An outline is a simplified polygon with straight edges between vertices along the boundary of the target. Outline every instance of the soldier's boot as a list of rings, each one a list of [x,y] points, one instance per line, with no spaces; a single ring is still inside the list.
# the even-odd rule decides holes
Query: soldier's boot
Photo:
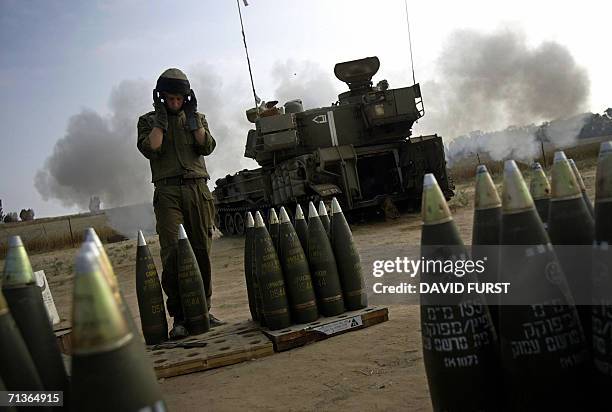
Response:
[[[220,326],[226,324],[226,322],[220,320],[210,313],[209,312],[209,316],[210,326],[213,327]]]
[[[176,320],[175,319],[173,327],[170,331],[169,334],[169,338],[172,340],[176,340],[180,339],[185,338],[189,336],[189,332],[185,326],[184,321]]]

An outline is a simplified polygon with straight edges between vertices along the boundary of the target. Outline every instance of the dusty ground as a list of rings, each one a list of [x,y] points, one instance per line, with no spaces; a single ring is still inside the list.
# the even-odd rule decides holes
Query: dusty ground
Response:
[[[419,410],[431,410],[420,344],[419,311],[416,305],[390,305],[388,322],[268,357],[214,370],[161,380],[160,384],[170,410],[215,411],[256,410],[366,410],[370,411]],[[213,313],[225,321],[237,321],[247,319],[249,315],[243,270],[243,238],[220,238],[213,243],[213,270],[214,282]],[[396,245],[418,245],[420,236],[420,216],[406,214],[395,220],[355,225],[352,231],[362,256],[370,256],[373,246]],[[35,270],[45,269],[63,323],[68,325],[72,287],[72,264],[76,249],[34,255],[30,257]],[[134,283],[135,241],[127,241],[106,246],[119,279],[121,288],[134,314],[138,314]],[[455,220],[466,244],[471,237],[473,191],[470,182],[457,185],[457,195],[451,203]],[[590,161],[578,165],[593,196],[594,162]],[[159,247],[156,237],[147,239],[160,270]]]

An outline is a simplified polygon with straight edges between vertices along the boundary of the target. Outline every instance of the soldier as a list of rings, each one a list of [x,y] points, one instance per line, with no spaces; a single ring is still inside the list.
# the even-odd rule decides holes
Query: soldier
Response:
[[[188,335],[184,320],[179,293],[177,251],[179,224],[183,224],[193,248],[202,275],[209,309],[212,292],[210,252],[215,211],[212,195],[207,185],[209,177],[203,156],[210,155],[217,144],[210,132],[204,114],[197,112],[197,100],[186,76],[180,69],[170,68],[162,73],[153,92],[153,111],[141,116],[138,121],[138,149],[149,160],[155,189],[153,202],[161,248],[162,271],[162,286],[167,296],[167,310],[174,319],[174,326],[170,332],[170,339],[177,339]],[[211,327],[223,323],[210,314]]]

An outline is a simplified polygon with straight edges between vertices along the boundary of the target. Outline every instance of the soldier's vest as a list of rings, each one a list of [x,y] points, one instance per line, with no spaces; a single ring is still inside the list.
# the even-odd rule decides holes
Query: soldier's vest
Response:
[[[155,158],[150,160],[153,182],[166,178],[180,176],[191,178],[202,177],[209,179],[209,175],[206,168],[204,157],[199,154],[195,148],[196,142],[194,135],[188,128],[185,113],[181,111],[176,115],[168,114],[168,129],[164,134],[160,155]]]

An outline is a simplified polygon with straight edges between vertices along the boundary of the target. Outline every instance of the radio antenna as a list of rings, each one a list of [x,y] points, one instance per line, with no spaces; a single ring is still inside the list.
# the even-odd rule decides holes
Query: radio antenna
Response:
[[[405,6],[406,20],[408,36],[409,43],[410,59],[412,71],[413,80],[413,84],[416,84],[415,74],[413,60],[412,46],[409,19],[408,9],[407,4],[407,0],[404,0]]]
[[[259,111],[258,107],[260,100],[257,95],[255,89],[250,61],[248,51],[245,33],[243,22],[240,5],[240,0],[236,0],[238,9],[241,27],[242,32],[242,36],[245,50],[247,63],[249,72],[252,89],[254,99],[255,103],[255,108]],[[246,0],[243,0],[245,7],[249,5]]]

